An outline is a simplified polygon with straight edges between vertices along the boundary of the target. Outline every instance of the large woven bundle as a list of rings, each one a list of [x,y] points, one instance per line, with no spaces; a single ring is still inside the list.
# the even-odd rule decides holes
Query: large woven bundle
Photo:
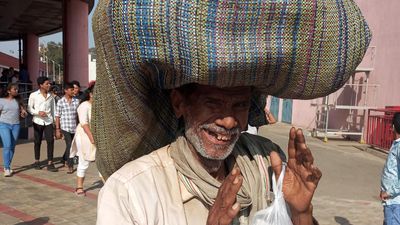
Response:
[[[93,24],[97,53],[97,77],[94,108],[94,129],[96,142],[98,149],[96,159],[100,172],[107,177],[127,162],[171,142],[175,137],[177,121],[172,112],[167,90],[189,83],[198,83],[223,87],[238,86],[254,86],[256,90],[253,100],[254,106],[263,95],[272,95],[284,98],[309,99],[327,95],[339,89],[348,79],[362,59],[370,41],[371,36],[368,27],[357,6],[352,0],[227,0],[223,1],[213,0],[196,1],[192,0],[100,0],[93,19]],[[250,124],[255,124],[262,111],[257,111],[257,107],[252,107]]]

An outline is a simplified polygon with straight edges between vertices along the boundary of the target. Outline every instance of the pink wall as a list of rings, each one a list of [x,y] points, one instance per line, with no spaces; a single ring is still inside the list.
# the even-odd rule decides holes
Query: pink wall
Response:
[[[0,65],[7,69],[10,67],[14,67],[12,68],[17,69],[19,68],[19,63],[18,59],[14,57],[9,55],[2,52],[0,52]]]
[[[380,86],[376,88],[369,87],[367,103],[370,106],[383,107],[389,105],[400,105],[400,46],[399,42],[400,32],[400,26],[398,14],[398,9],[400,9],[400,0],[386,0],[383,2],[379,0],[356,0],[368,23],[373,35],[369,50],[360,67],[373,67],[373,71],[370,72],[369,84],[376,84]],[[293,125],[303,127],[312,130],[315,125],[315,119],[317,107],[310,105],[316,102],[322,103],[322,98],[311,100],[294,100],[293,104],[292,121]],[[349,114],[349,110],[332,110],[330,119],[329,126],[333,128],[344,128],[346,120]],[[342,94],[338,91],[329,97],[333,105],[335,97],[341,97],[345,102],[350,100],[350,96],[347,92]],[[357,126],[364,123],[363,110],[355,111],[352,119],[358,122]],[[356,73],[356,83],[364,83],[365,79],[365,74],[361,73]],[[359,105],[364,105],[364,98],[359,98]],[[358,97],[363,92],[359,91]]]
[[[27,34],[25,44],[26,42],[26,46],[24,46],[24,53],[27,54],[26,57],[27,62],[26,63],[28,70],[30,78],[30,79],[35,87],[37,85],[36,80],[38,76],[39,78],[39,37],[34,34]]]
[[[380,84],[380,87],[376,97],[376,105],[379,107],[383,107],[387,105],[400,105],[400,90],[399,86],[400,82],[400,67],[400,46],[399,42],[400,32],[400,26],[398,12],[400,8],[400,1],[396,0],[387,0],[383,1],[377,0],[356,0],[370,26],[373,33],[371,45],[376,46],[376,50],[374,66],[374,70],[371,75],[370,83]]]
[[[64,80],[69,81],[76,80],[80,82],[82,87],[88,84],[89,71],[88,64],[88,51],[89,47],[88,40],[88,5],[86,1],[76,0],[64,0],[64,25],[63,29],[64,57]]]

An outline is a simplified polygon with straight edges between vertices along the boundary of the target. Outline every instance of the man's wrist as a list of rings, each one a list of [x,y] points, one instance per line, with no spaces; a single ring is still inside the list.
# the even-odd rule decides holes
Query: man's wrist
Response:
[[[311,203],[309,207],[305,212],[298,213],[300,212],[295,212],[293,209],[291,212],[292,216],[291,217],[293,224],[294,225],[318,225],[318,222],[312,217],[313,207]]]

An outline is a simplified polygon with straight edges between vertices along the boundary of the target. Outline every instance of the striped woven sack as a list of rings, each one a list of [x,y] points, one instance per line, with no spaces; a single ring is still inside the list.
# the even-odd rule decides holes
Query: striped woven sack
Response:
[[[341,87],[348,79],[362,59],[369,44],[371,36],[368,26],[356,4],[351,0],[206,0],[100,0],[92,20],[97,54],[97,77],[93,118],[97,149],[96,162],[101,173],[106,178],[125,163],[167,144],[174,140],[177,126],[177,120],[172,112],[167,90],[189,83],[196,83],[221,87],[244,86],[253,86],[256,90],[253,98],[249,124],[260,125],[257,121],[264,117],[262,108],[258,103],[266,94],[284,98],[307,99],[328,95]]]

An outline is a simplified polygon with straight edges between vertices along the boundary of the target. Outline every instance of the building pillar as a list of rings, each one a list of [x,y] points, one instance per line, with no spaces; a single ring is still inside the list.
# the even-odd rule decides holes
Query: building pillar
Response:
[[[31,80],[34,87],[37,85],[36,80],[40,75],[39,70],[39,39],[37,35],[29,33],[25,35],[24,39],[23,50],[23,58],[24,64],[26,64],[29,75],[29,79]]]
[[[79,81],[82,87],[87,86],[89,81],[88,54],[89,54],[88,31],[88,17],[89,11],[87,2],[80,0],[63,0],[63,44],[64,66],[64,81],[71,82],[69,81],[75,80]]]

